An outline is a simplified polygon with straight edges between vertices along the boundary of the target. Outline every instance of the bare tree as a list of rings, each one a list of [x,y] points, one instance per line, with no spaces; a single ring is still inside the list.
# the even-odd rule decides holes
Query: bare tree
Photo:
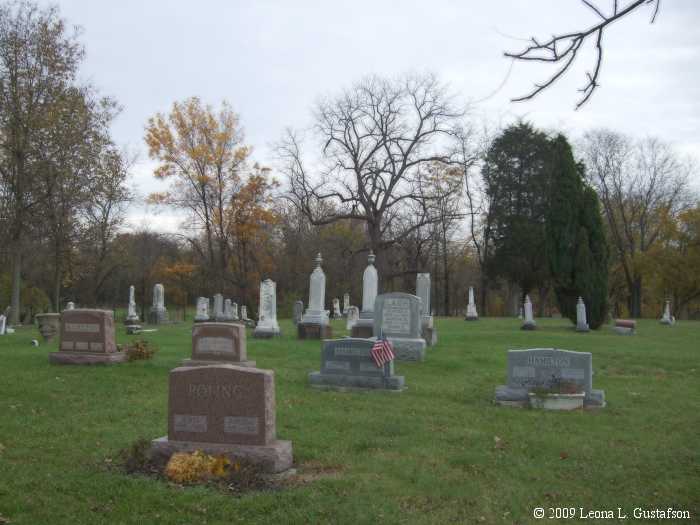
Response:
[[[687,180],[693,166],[683,162],[670,146],[654,138],[649,138],[635,142],[620,134],[606,130],[598,130],[586,134],[583,141],[582,152],[589,182],[596,188],[603,206],[609,229],[613,250],[622,269],[627,287],[630,316],[637,317],[641,316],[643,273],[642,257],[659,241],[664,221],[670,217],[675,217],[690,205]]]
[[[316,107],[314,132],[322,142],[321,153],[316,169],[311,172],[302,154],[302,142],[298,133],[289,131],[278,147],[282,170],[288,177],[290,186],[288,197],[316,226],[346,219],[358,220],[365,223],[370,247],[378,256],[400,236],[404,236],[434,220],[429,210],[424,166],[433,163],[449,165],[458,161],[454,153],[445,145],[446,139],[452,139],[455,124],[464,114],[464,110],[456,106],[448,95],[445,87],[432,75],[406,75],[395,80],[377,77],[366,78],[334,99],[321,100]],[[407,228],[397,232],[394,222],[409,208],[418,214]]]
[[[126,208],[133,196],[126,185],[130,169],[135,159],[125,151],[121,151],[109,143],[100,153],[92,170],[89,184],[86,186],[87,200],[82,210],[84,247],[81,251],[87,263],[91,286],[90,290],[94,302],[105,300],[101,292],[105,282],[119,265],[124,263],[111,255],[119,248],[113,241],[124,221]]]
[[[600,21],[588,28],[553,36],[547,40],[542,42],[534,37],[530,39],[532,43],[521,52],[505,52],[504,55],[515,60],[543,62],[557,65],[558,69],[543,83],[536,84],[533,90],[523,96],[511,100],[515,102],[531,99],[556,82],[572,65],[583,44],[590,38],[595,39],[596,59],[593,70],[586,73],[586,84],[578,90],[583,94],[576,105],[576,110],[587,102],[595,90],[599,85],[598,80],[603,59],[603,39],[604,31],[613,23],[645,5],[653,5],[652,24],[658,13],[660,0],[635,0],[623,5],[617,0],[613,0],[611,14],[606,14],[603,9],[597,6],[591,0],[582,0],[583,4],[594,12]]]
[[[25,1],[0,5],[0,175],[4,193],[8,197],[7,216],[13,263],[11,309],[10,323],[19,322],[22,262],[31,215],[46,199],[38,169],[40,161],[37,149],[40,135],[48,130],[58,101],[68,87],[74,83],[78,66],[83,56],[83,49],[77,40],[77,33],[69,34],[64,21],[60,18],[56,7],[41,9],[36,3]]]
[[[473,169],[477,164],[478,158],[483,158],[490,144],[488,134],[485,130],[481,143],[476,148],[473,142],[473,133],[470,129],[458,133],[458,146],[462,152],[460,156],[462,163],[460,167],[464,183],[464,193],[465,211],[469,240],[474,249],[479,267],[479,283],[477,289],[479,297],[479,311],[486,316],[489,281],[486,269],[487,262],[490,255],[491,241],[491,218],[489,200],[489,195],[485,190],[480,173]],[[477,157],[470,153],[477,150]]]

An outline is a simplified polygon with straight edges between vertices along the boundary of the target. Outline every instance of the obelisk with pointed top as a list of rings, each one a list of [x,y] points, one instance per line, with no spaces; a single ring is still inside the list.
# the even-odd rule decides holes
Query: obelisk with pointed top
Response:
[[[585,304],[581,296],[580,298],[579,296],[576,307],[577,320],[576,327],[576,331],[581,332],[589,332],[589,326],[587,322],[586,309]]]
[[[359,318],[352,328],[351,336],[354,338],[368,338],[373,336],[374,314],[374,305],[378,291],[378,273],[374,264],[375,260],[375,256],[371,250],[368,256],[368,264],[363,273],[363,284],[362,307]]]
[[[474,290],[472,286],[469,287],[468,298],[467,312],[464,320],[470,321],[474,321],[478,320],[478,315],[475,302],[474,295]]]
[[[127,315],[124,322],[125,325],[135,325],[139,324],[139,317],[136,311],[135,294],[135,288],[132,284],[129,288],[129,298]]]
[[[323,260],[320,252],[315,259],[316,266],[310,276],[309,301],[307,309],[302,317],[301,321],[297,326],[299,339],[323,339],[332,337],[332,329],[329,323],[329,317],[328,313],[325,309],[325,292],[326,278],[321,265]]]
[[[528,294],[527,296],[526,294],[523,308],[524,314],[524,321],[521,327],[522,330],[536,330],[536,323],[533,316],[532,304]]]

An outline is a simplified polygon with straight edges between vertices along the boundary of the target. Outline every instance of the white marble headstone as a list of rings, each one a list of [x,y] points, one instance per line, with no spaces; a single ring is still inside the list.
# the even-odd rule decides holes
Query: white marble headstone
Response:
[[[198,297],[196,305],[196,310],[195,321],[201,322],[209,320],[209,299],[206,297]]]
[[[532,327],[536,326],[536,322],[534,321],[532,305],[529,295],[526,295],[523,307],[524,316],[524,320],[523,327]]]
[[[356,323],[359,318],[359,309],[355,306],[349,306],[347,310],[347,315],[346,328],[349,332]]]
[[[257,335],[276,335],[280,333],[279,325],[277,320],[276,307],[276,283],[270,279],[266,279],[260,283],[259,312],[259,319],[254,334]]]
[[[374,306],[378,291],[378,275],[375,265],[374,267],[375,255],[370,251],[368,258],[368,264],[363,273],[363,291],[361,315],[367,313],[366,317],[373,317]]]
[[[587,322],[586,309],[585,304],[581,296],[580,298],[579,296],[576,307],[577,321],[576,326],[576,330],[580,332],[585,332],[589,331],[589,326]]]
[[[474,320],[478,319],[478,315],[475,302],[474,293],[474,289],[470,285],[468,295],[468,301],[466,319],[470,320]]]
[[[342,317],[342,314],[340,310],[340,302],[339,298],[334,298],[333,301],[333,316],[334,318],[338,318]]]
[[[309,299],[309,303],[307,309],[302,318],[302,323],[327,325],[329,321],[328,312],[324,309],[325,297],[325,293],[326,277],[321,266],[322,260],[320,252],[316,258],[316,266],[310,276]]]

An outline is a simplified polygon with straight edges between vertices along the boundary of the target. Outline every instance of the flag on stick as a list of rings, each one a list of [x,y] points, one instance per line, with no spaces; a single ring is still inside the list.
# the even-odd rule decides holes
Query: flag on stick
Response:
[[[382,368],[387,363],[395,359],[392,345],[389,340],[382,336],[380,336],[374,344],[370,352],[372,358],[378,368]]]

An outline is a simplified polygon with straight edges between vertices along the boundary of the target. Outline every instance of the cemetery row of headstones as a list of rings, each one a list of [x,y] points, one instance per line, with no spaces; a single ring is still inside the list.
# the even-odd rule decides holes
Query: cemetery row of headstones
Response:
[[[245,325],[228,321],[227,303],[219,293],[214,300],[214,311],[224,313],[221,321],[201,320],[192,326],[191,357],[170,372],[170,389],[168,411],[168,435],[151,442],[153,455],[167,457],[175,452],[200,450],[212,454],[223,454],[257,463],[270,472],[282,472],[292,465],[292,443],[276,438],[274,372],[255,368],[256,363],[247,358]],[[398,292],[378,294],[374,256],[370,255],[362,288],[373,301],[363,301],[363,311],[344,303],[353,330],[362,319],[371,320],[372,337],[355,337],[322,341],[320,370],[309,374],[308,381],[312,387],[345,389],[366,388],[400,391],[405,387],[405,377],[395,375],[393,359],[379,364],[372,352],[378,341],[388,339],[393,345],[397,359],[420,361],[424,359],[428,339],[435,341],[435,329],[429,308],[430,275],[418,274],[416,295]],[[551,349],[530,349],[508,351],[507,384],[496,388],[494,400],[497,404],[517,406],[552,406],[556,408],[605,407],[605,392],[592,388],[592,357],[590,353]],[[49,362],[63,364],[116,363],[126,358],[115,346],[113,312],[101,310],[67,309],[61,316],[59,352],[50,353]],[[320,254],[310,280],[309,306],[301,317],[299,325],[316,325],[320,334],[328,324],[329,312],[324,310],[325,278]],[[261,282],[260,319],[256,331],[278,332],[274,281]],[[583,302],[579,298],[577,329],[588,330]],[[527,296],[524,303],[525,323],[534,325],[531,300]],[[467,309],[467,319],[478,318],[475,307]],[[161,287],[153,296],[162,298]],[[474,303],[472,290],[469,302]]]

